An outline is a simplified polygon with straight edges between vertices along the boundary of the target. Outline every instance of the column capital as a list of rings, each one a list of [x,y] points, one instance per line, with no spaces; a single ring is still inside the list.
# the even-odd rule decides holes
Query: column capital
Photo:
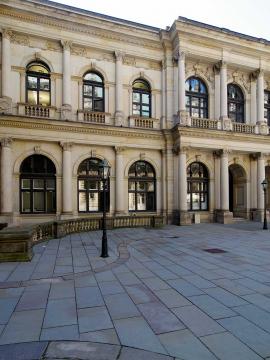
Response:
[[[5,147],[9,147],[9,149],[12,145],[12,141],[13,142],[12,138],[8,137],[6,138],[2,138],[1,140],[1,144],[2,148]]]
[[[61,40],[61,44],[63,48],[63,50],[70,50],[72,45],[72,41],[68,40]]]
[[[174,155],[178,155],[180,151],[180,146],[175,144],[172,148],[172,152]]]
[[[214,157],[223,157],[228,156],[231,152],[232,154],[232,150],[227,148],[222,149],[218,150],[217,150],[213,152]]]
[[[125,53],[121,51],[115,51],[114,53],[116,61],[122,61],[125,55]]]
[[[221,60],[218,62],[220,70],[222,68],[227,68],[228,63],[226,61],[222,60]]]
[[[73,142],[61,142],[59,143],[63,150],[64,151],[71,151],[72,147],[74,144]]]
[[[213,71],[215,75],[221,74],[220,73],[220,62],[219,62],[213,65]]]
[[[2,38],[5,38],[10,40],[13,34],[13,31],[10,29],[2,29]]]
[[[116,155],[122,154],[126,149],[126,147],[122,146],[115,146],[114,148]]]
[[[179,61],[180,60],[185,61],[186,53],[182,50],[178,49],[174,56],[173,57],[174,59]]]

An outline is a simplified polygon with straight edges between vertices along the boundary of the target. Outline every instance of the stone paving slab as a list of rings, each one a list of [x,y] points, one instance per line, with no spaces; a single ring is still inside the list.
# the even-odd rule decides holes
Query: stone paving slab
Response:
[[[211,224],[201,224],[187,227],[166,226],[162,229],[123,229],[108,231],[110,257],[105,260],[100,258],[101,231],[78,234],[73,234],[62,239],[48,241],[34,246],[34,259],[28,263],[0,263],[0,344],[14,344],[18,342],[49,341],[94,342],[98,344],[109,344],[122,346],[118,355],[136,353],[139,360],[145,350],[151,352],[146,356],[170,356],[179,359],[226,359],[235,357],[251,359],[270,356],[270,233],[266,231],[252,231],[253,224],[241,224],[241,228]],[[205,248],[220,248],[226,250],[226,254],[212,254],[204,252]],[[138,352],[126,349],[125,345],[136,348]]]
[[[17,344],[7,345],[0,346],[0,360],[36,360],[41,359],[42,355],[45,351],[47,347],[48,343],[46,342],[32,342],[30,343],[21,343]]]

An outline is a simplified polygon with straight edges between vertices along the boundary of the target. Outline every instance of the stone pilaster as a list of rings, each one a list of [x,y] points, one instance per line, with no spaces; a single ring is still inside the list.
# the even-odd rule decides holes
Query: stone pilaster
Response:
[[[222,123],[222,128],[223,130],[228,131],[232,130],[232,124],[231,119],[228,118],[228,109],[227,88],[227,63],[224,61],[220,61],[219,65],[220,67],[220,119]]]
[[[66,120],[70,120],[72,115],[71,96],[71,67],[70,52],[72,44],[72,42],[70,41],[61,41],[61,42],[63,49],[63,71],[62,92],[62,100],[61,115],[61,119]]]
[[[183,125],[190,126],[190,117],[187,111],[186,112],[185,99],[185,52],[179,50],[179,53],[177,54],[178,60],[178,110],[179,124]]]
[[[2,32],[2,72],[1,70],[2,76],[2,96],[0,99],[0,112],[8,114],[12,112],[12,101],[11,78],[11,59],[10,40],[12,35],[12,31],[8,29],[3,29]]]
[[[257,209],[255,213],[254,220],[262,222],[263,221],[264,201],[264,193],[262,187],[262,183],[265,178],[265,155],[262,153],[258,153],[257,156]]]
[[[123,96],[122,73],[122,64],[124,55],[122,52],[116,51],[115,54],[115,60],[116,58],[115,65],[115,125],[119,126],[123,125],[123,104],[122,100]]]
[[[257,124],[259,128],[259,133],[263,135],[268,135],[269,131],[267,122],[264,118],[264,71],[260,68],[257,72]]]
[[[13,210],[13,197],[12,174],[12,138],[2,138],[1,141],[1,215],[5,215],[10,216]]]
[[[178,160],[178,166],[179,182],[178,187],[179,185],[179,224],[182,225],[187,225],[191,224],[191,217],[189,211],[188,213],[187,204],[187,178],[186,169],[187,165],[186,162],[187,156],[187,152],[188,148],[186,147],[180,147],[179,149]]]
[[[125,206],[124,199],[125,201],[124,184],[124,162],[123,160],[125,147],[117,147],[119,146],[115,147],[115,164],[116,169],[115,176],[115,215],[117,216],[125,214]]]
[[[71,215],[72,213],[73,208],[72,203],[73,194],[72,189],[72,149],[73,143],[69,142],[61,142],[60,145],[62,148],[62,211],[63,215]]]

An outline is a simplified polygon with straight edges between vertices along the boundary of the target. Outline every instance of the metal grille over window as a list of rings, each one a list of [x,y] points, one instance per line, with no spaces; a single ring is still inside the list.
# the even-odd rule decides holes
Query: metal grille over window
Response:
[[[26,101],[28,104],[35,105],[50,106],[51,100],[50,70],[47,65],[43,63],[39,62],[33,62],[28,65],[26,75]]]
[[[228,100],[228,117],[234,122],[244,123],[244,96],[242,91],[238,85],[234,84],[228,84],[227,90]]]
[[[101,160],[96,158],[88,158],[81,163],[78,170],[78,212],[99,212],[103,211],[103,189],[102,180],[99,167]],[[106,196],[107,203],[106,204],[106,211],[109,211],[110,186],[108,184],[108,188],[106,190],[107,195]]]
[[[28,157],[22,162],[20,170],[20,183],[21,205],[21,213],[56,213],[56,170],[52,161],[43,155],[33,155]]]
[[[204,164],[198,162],[194,162],[188,166],[187,171],[187,179],[188,187],[187,198],[188,210],[193,211],[199,211],[208,210],[209,198],[209,179],[208,172]]]
[[[196,77],[190,77],[190,78],[186,80],[186,110],[189,114],[191,117],[198,118],[208,118],[208,94],[206,86],[202,80]]]
[[[152,166],[148,162],[144,161],[137,161],[130,167],[129,172],[129,179],[128,183],[129,189],[129,211],[156,211],[156,181],[155,172]]]
[[[136,116],[151,118],[151,90],[150,86],[147,81],[140,79],[138,79],[133,82],[133,95],[132,103],[133,105],[132,110],[132,114]]]
[[[89,72],[84,75],[83,82],[83,109],[87,111],[100,112],[104,112],[104,85],[103,78],[100,74],[93,72]]]

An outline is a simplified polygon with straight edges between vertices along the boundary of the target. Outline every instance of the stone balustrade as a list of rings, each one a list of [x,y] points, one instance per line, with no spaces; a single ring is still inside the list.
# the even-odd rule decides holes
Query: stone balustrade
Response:
[[[130,116],[129,119],[129,126],[132,127],[150,129],[160,129],[160,123],[158,119],[141,117],[134,116]]]
[[[78,110],[78,121],[88,123],[106,124],[110,124],[110,115],[109,113],[101,112],[94,112],[83,110]]]
[[[46,241],[55,238],[60,238],[72,233],[91,231],[102,229],[102,218],[98,217],[91,217],[87,218],[83,218],[57,221],[53,222],[49,222],[31,226],[27,225],[18,227],[6,227],[0,231],[0,262],[9,261],[30,261],[33,255],[32,246],[39,242]],[[161,227],[163,224],[163,217],[158,215],[140,215],[138,216],[132,216],[110,217],[107,220],[107,228],[109,229],[131,227]]]
[[[18,103],[18,114],[20,115],[33,117],[50,118],[55,118],[56,108],[51,106],[34,105],[25,103]]]

